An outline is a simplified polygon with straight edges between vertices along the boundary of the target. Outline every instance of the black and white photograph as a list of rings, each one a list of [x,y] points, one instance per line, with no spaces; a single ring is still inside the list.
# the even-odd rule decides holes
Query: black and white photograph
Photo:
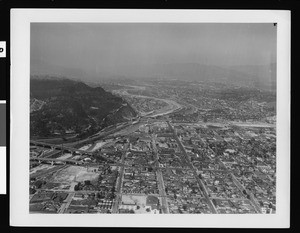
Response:
[[[76,216],[92,216],[100,219],[107,216],[134,218],[141,216],[151,219],[155,216],[167,216],[171,222],[173,216],[191,216],[199,220],[205,216],[223,218],[276,216],[282,205],[282,182],[282,170],[279,166],[279,159],[289,162],[289,153],[285,154],[277,137],[287,135],[288,131],[278,134],[279,120],[278,115],[282,108],[282,99],[278,94],[279,85],[285,92],[286,78],[278,70],[279,53],[278,38],[280,23],[276,21],[246,22],[165,21],[105,21],[101,22],[79,21],[48,21],[44,22],[32,20],[27,25],[28,42],[26,66],[24,92],[27,96],[22,108],[26,108],[27,140],[22,139],[22,143],[28,151],[22,151],[23,161],[27,160],[27,174],[23,181],[26,189],[24,200],[29,216]]]

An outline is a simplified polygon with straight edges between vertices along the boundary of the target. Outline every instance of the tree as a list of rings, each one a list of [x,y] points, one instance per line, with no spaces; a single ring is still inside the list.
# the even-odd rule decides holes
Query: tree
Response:
[[[74,186],[74,190],[77,191],[79,190],[79,184],[77,184]]]

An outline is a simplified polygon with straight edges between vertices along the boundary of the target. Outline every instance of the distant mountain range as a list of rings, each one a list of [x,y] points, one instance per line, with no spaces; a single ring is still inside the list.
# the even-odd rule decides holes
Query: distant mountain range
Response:
[[[156,71],[156,75],[167,78],[177,78],[185,80],[199,80],[204,81],[219,82],[238,85],[243,86],[247,86],[265,89],[276,89],[276,65],[272,64],[269,66],[250,65],[240,66],[221,67],[209,65],[202,65],[195,63],[179,63],[177,64],[171,64],[157,65]]]
[[[30,82],[30,97],[31,101],[30,112],[30,128],[31,136],[40,137],[45,137],[57,135],[63,135],[69,132],[77,133],[83,137],[94,133],[102,128],[116,123],[123,122],[137,115],[134,109],[121,98],[113,95],[100,87],[93,88],[83,83],[67,79],[48,76],[32,76]]]
[[[43,74],[60,75],[74,78],[75,79],[80,79],[80,77],[85,77],[85,82],[97,83],[99,80],[108,79],[132,78],[133,79],[158,78],[190,80],[208,81],[232,84],[243,86],[248,86],[263,89],[272,90],[276,90],[276,64],[274,63],[267,65],[250,65],[228,66],[224,67],[212,65],[207,65],[195,63],[181,63],[161,64],[157,64],[146,66],[138,66],[122,67],[117,70],[117,67],[114,71],[108,72],[101,70],[97,74],[78,68],[68,68],[56,65],[47,64],[40,61],[35,61],[34,65],[31,66],[31,74]]]

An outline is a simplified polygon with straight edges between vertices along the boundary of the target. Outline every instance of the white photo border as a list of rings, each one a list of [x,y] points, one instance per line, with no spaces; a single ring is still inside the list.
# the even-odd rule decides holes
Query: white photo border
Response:
[[[199,227],[218,228],[222,227],[239,228],[288,228],[290,224],[290,35],[290,12],[277,10],[185,10],[99,9],[11,9],[11,114],[10,163],[10,226],[39,226],[104,227]],[[179,215],[175,214],[163,215],[137,215],[115,214],[85,214],[81,215],[67,214],[29,214],[29,103],[30,61],[30,24],[34,22],[41,22],[105,23],[124,22],[157,23],[161,22],[178,23],[277,23],[277,151],[276,214],[248,214],[244,215],[236,214],[209,214],[203,215],[193,214]]]

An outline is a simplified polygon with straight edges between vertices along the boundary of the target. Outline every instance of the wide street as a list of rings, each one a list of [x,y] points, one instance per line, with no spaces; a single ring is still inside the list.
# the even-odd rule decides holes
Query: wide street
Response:
[[[162,173],[158,164],[158,161],[159,157],[158,156],[158,152],[156,147],[155,136],[156,135],[152,134],[152,144],[153,150],[156,160],[156,168],[157,166],[156,173],[158,185],[159,193],[162,198],[162,209],[163,213],[169,213],[168,202],[167,204],[165,188],[163,179],[162,174]]]
[[[125,166],[120,166],[119,176],[118,178],[116,192],[116,196],[114,204],[112,209],[112,213],[118,213],[118,208],[121,202],[122,196],[122,187],[124,172]],[[128,146],[127,144],[126,147],[122,154],[121,164],[124,164],[125,157],[127,152]]]
[[[68,208],[71,202],[73,197],[74,197],[75,193],[76,192],[73,192],[69,193],[67,197],[62,204],[58,212],[59,213],[64,213],[67,208]]]
[[[217,213],[217,211],[211,200],[208,195],[208,193],[203,183],[199,178],[197,174],[197,172],[192,163],[191,163],[189,158],[184,147],[178,137],[173,127],[168,120],[167,123],[170,129],[173,133],[173,135],[183,154],[185,160],[186,160],[190,167],[193,172],[194,176],[196,179],[198,183],[202,188],[203,189],[201,189],[209,205],[211,210],[213,213]]]

